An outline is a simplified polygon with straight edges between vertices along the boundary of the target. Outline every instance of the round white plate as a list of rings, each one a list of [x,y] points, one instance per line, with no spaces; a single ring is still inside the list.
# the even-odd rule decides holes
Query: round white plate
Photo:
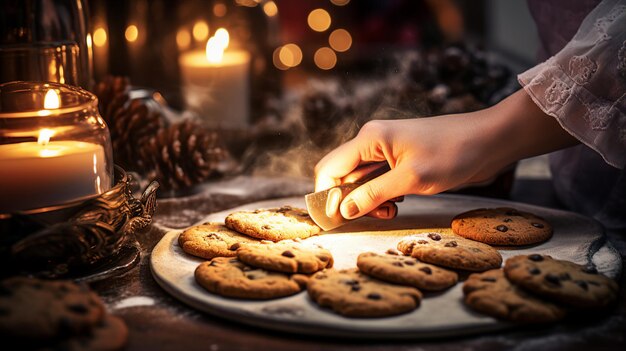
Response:
[[[462,283],[444,292],[435,294],[426,294],[420,307],[413,312],[393,317],[368,319],[342,317],[319,307],[303,292],[286,298],[264,301],[254,301],[225,298],[207,292],[195,282],[193,271],[204,260],[185,254],[176,241],[181,230],[169,231],[154,248],[150,260],[153,276],[161,287],[176,298],[198,309],[217,316],[247,324],[275,330],[316,335],[368,338],[427,338],[464,335],[506,328],[512,325],[473,312],[463,305]],[[533,253],[549,254],[556,258],[570,260],[580,264],[595,263],[599,271],[612,277],[618,276],[621,268],[621,258],[611,246],[605,242],[602,227],[592,219],[574,213],[517,203],[480,198],[452,195],[439,195],[430,197],[407,196],[404,202],[399,203],[399,215],[395,220],[387,221],[364,218],[350,223],[333,231],[305,240],[317,243],[330,250],[335,258],[335,268],[339,269],[355,267],[358,254],[368,251],[383,253],[390,248],[394,248],[403,236],[422,231],[449,231],[450,220],[457,214],[471,209],[483,207],[510,206],[542,216],[554,226],[554,235],[550,240],[537,246],[512,249],[501,248],[500,252],[505,260],[513,255]],[[303,196],[254,203],[210,215],[203,221],[222,221],[230,212],[289,205],[305,208]]]

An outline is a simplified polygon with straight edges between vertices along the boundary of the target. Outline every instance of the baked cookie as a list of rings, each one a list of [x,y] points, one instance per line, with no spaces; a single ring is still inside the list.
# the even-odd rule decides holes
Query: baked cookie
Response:
[[[208,259],[216,257],[232,257],[236,256],[236,251],[242,243],[258,242],[258,240],[232,230],[220,223],[210,222],[200,225],[194,226],[187,229],[181,233],[178,239],[179,245],[186,253],[203,258]]]
[[[320,307],[328,307],[339,314],[350,317],[382,317],[396,315],[412,311],[418,307],[423,295],[415,288],[389,284],[360,273],[357,269],[343,270],[331,270],[320,271],[311,277],[307,289],[310,296]]]
[[[465,304],[475,311],[500,319],[523,323],[543,323],[556,321],[562,319],[566,313],[565,309],[556,305],[538,298],[517,287],[507,280],[501,268],[479,273],[471,274],[463,286]]]
[[[330,252],[318,245],[290,240],[284,240],[275,243],[270,241],[263,241],[257,244],[251,244],[240,247],[237,251],[237,256],[239,260],[252,266],[274,271],[290,273],[301,273],[310,274],[326,268],[332,267],[333,263],[333,258]]]
[[[598,308],[605,307],[614,302],[618,294],[618,286],[615,281],[597,272],[594,267],[579,265],[569,261],[558,260],[546,255],[532,254],[512,257],[505,262],[504,271],[507,278],[513,283],[533,293],[573,307],[584,308]]]
[[[247,299],[272,299],[296,294],[305,288],[308,278],[307,276],[297,274],[291,275],[275,272],[270,272],[262,269],[249,266],[234,258],[220,257],[216,257],[210,261],[204,262],[197,267],[195,271],[195,279],[201,286],[210,292],[223,296],[228,297]]]
[[[225,225],[229,228],[256,238],[274,241],[278,241],[286,239],[305,238],[318,234],[321,230],[310,217],[306,210],[287,206],[282,207],[251,211],[242,211],[233,213],[227,216],[225,220]]]
[[[530,245],[548,240],[552,235],[553,231],[552,227],[546,220],[533,214],[506,207],[504,208],[496,208],[478,209],[470,211],[457,215],[452,221],[451,226],[454,233],[463,237],[492,245]]]
[[[398,250],[421,261],[449,268],[471,271],[483,271],[500,267],[502,262],[502,258],[498,251],[490,246],[482,243],[466,239],[455,235],[430,232],[417,234],[407,237],[397,244]]]
[[[69,339],[60,343],[55,349],[73,351],[111,351],[120,350],[126,345],[128,338],[128,330],[126,325],[123,320],[115,316],[107,315],[92,331],[85,335]]]
[[[15,277],[0,282],[0,335],[8,335],[15,338],[45,340],[88,332],[103,319],[105,310],[100,298],[85,285],[80,285],[67,281],[45,281],[31,278]]]
[[[371,252],[359,254],[357,261],[357,265],[360,271],[368,275],[381,280],[402,285],[412,286],[422,290],[435,291],[446,289],[456,284],[458,278],[457,273],[426,263],[421,262],[412,257],[393,255],[381,255]]]

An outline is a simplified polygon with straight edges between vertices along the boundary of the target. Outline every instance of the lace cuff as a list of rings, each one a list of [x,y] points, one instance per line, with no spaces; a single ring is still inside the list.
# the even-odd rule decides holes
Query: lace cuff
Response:
[[[600,154],[606,162],[617,168],[624,168],[626,163],[626,32],[623,27],[626,22],[626,1],[614,0],[602,2],[586,17],[574,38],[557,54],[545,62],[532,68],[518,76],[519,82],[535,103],[547,114],[556,118],[562,127],[579,140]]]

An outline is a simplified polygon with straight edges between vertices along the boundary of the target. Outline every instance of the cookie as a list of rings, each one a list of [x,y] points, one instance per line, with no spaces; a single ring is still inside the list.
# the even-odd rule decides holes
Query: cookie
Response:
[[[225,225],[229,228],[256,238],[274,241],[278,241],[286,239],[305,238],[318,234],[321,230],[313,221],[306,210],[287,206],[282,207],[251,211],[242,211],[233,213],[227,216],[225,220]]]
[[[239,260],[252,266],[274,271],[290,273],[301,273],[310,274],[326,268],[332,267],[333,263],[333,258],[330,252],[320,246],[291,240],[285,240],[274,243],[270,241],[262,241],[261,243],[242,246],[237,251],[237,256]]]
[[[508,279],[513,283],[533,293],[570,306],[580,308],[601,308],[609,305],[616,300],[618,293],[618,286],[616,282],[600,273],[592,266],[582,266],[569,261],[558,260],[546,255],[532,254],[512,257],[505,262],[504,271]]]
[[[478,209],[466,212],[458,215],[452,220],[451,227],[456,234],[469,239],[493,245],[507,245],[514,246],[534,244],[548,240],[552,235],[553,231],[552,227],[547,221],[542,218],[530,213],[521,211],[511,208],[490,208],[486,209]]]
[[[361,273],[357,269],[343,270],[331,270],[320,271],[311,277],[307,290],[310,297],[321,307],[328,307],[337,313],[349,317],[382,317],[396,315],[409,312],[417,308],[421,302],[422,295],[416,288],[394,285],[375,279]]]
[[[235,258],[218,257],[198,265],[195,271],[195,278],[198,283],[208,291],[222,296],[245,299],[272,299],[296,294],[305,288],[308,278],[307,276],[297,274],[291,275],[275,272],[270,272],[262,269],[249,266],[240,261]]]
[[[430,232],[412,235],[402,240],[397,246],[398,250],[405,254],[416,258],[421,261],[449,268],[471,271],[483,271],[500,267],[502,262],[502,258],[498,251],[490,246],[482,243],[466,239],[455,235]]]
[[[544,323],[557,321],[563,318],[567,312],[564,308],[538,298],[515,286],[507,279],[501,269],[495,269],[480,273],[471,274],[463,286],[464,297],[464,303],[472,309],[476,311],[499,319],[522,323]]]
[[[91,332],[86,335],[80,336],[61,342],[55,349],[73,351],[111,351],[120,350],[126,345],[128,338],[128,330],[124,321],[117,317],[107,315]]]
[[[31,278],[15,277],[0,282],[0,335],[9,335],[15,338],[47,340],[86,332],[102,320],[105,310],[100,298],[85,285],[80,285],[67,281],[45,281]]]
[[[259,241],[232,230],[220,223],[210,222],[200,225],[191,227],[181,233],[178,239],[179,245],[186,253],[203,258],[208,259],[216,257],[232,257],[236,256],[236,251],[242,243],[247,243]]]
[[[456,284],[458,280],[457,273],[426,263],[421,262],[412,257],[392,255],[381,255],[371,252],[359,254],[357,261],[357,265],[360,271],[368,275],[381,280],[402,285],[412,286],[422,290],[435,291],[446,289]]]

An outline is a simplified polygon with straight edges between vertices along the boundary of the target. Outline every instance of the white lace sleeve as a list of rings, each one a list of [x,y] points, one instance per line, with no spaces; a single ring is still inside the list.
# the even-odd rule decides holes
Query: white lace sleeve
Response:
[[[626,164],[626,0],[604,0],[586,17],[573,39],[558,53],[545,62],[519,75],[518,80],[536,104],[546,113],[556,118],[563,128],[583,143],[602,155],[606,162],[623,170]]]

